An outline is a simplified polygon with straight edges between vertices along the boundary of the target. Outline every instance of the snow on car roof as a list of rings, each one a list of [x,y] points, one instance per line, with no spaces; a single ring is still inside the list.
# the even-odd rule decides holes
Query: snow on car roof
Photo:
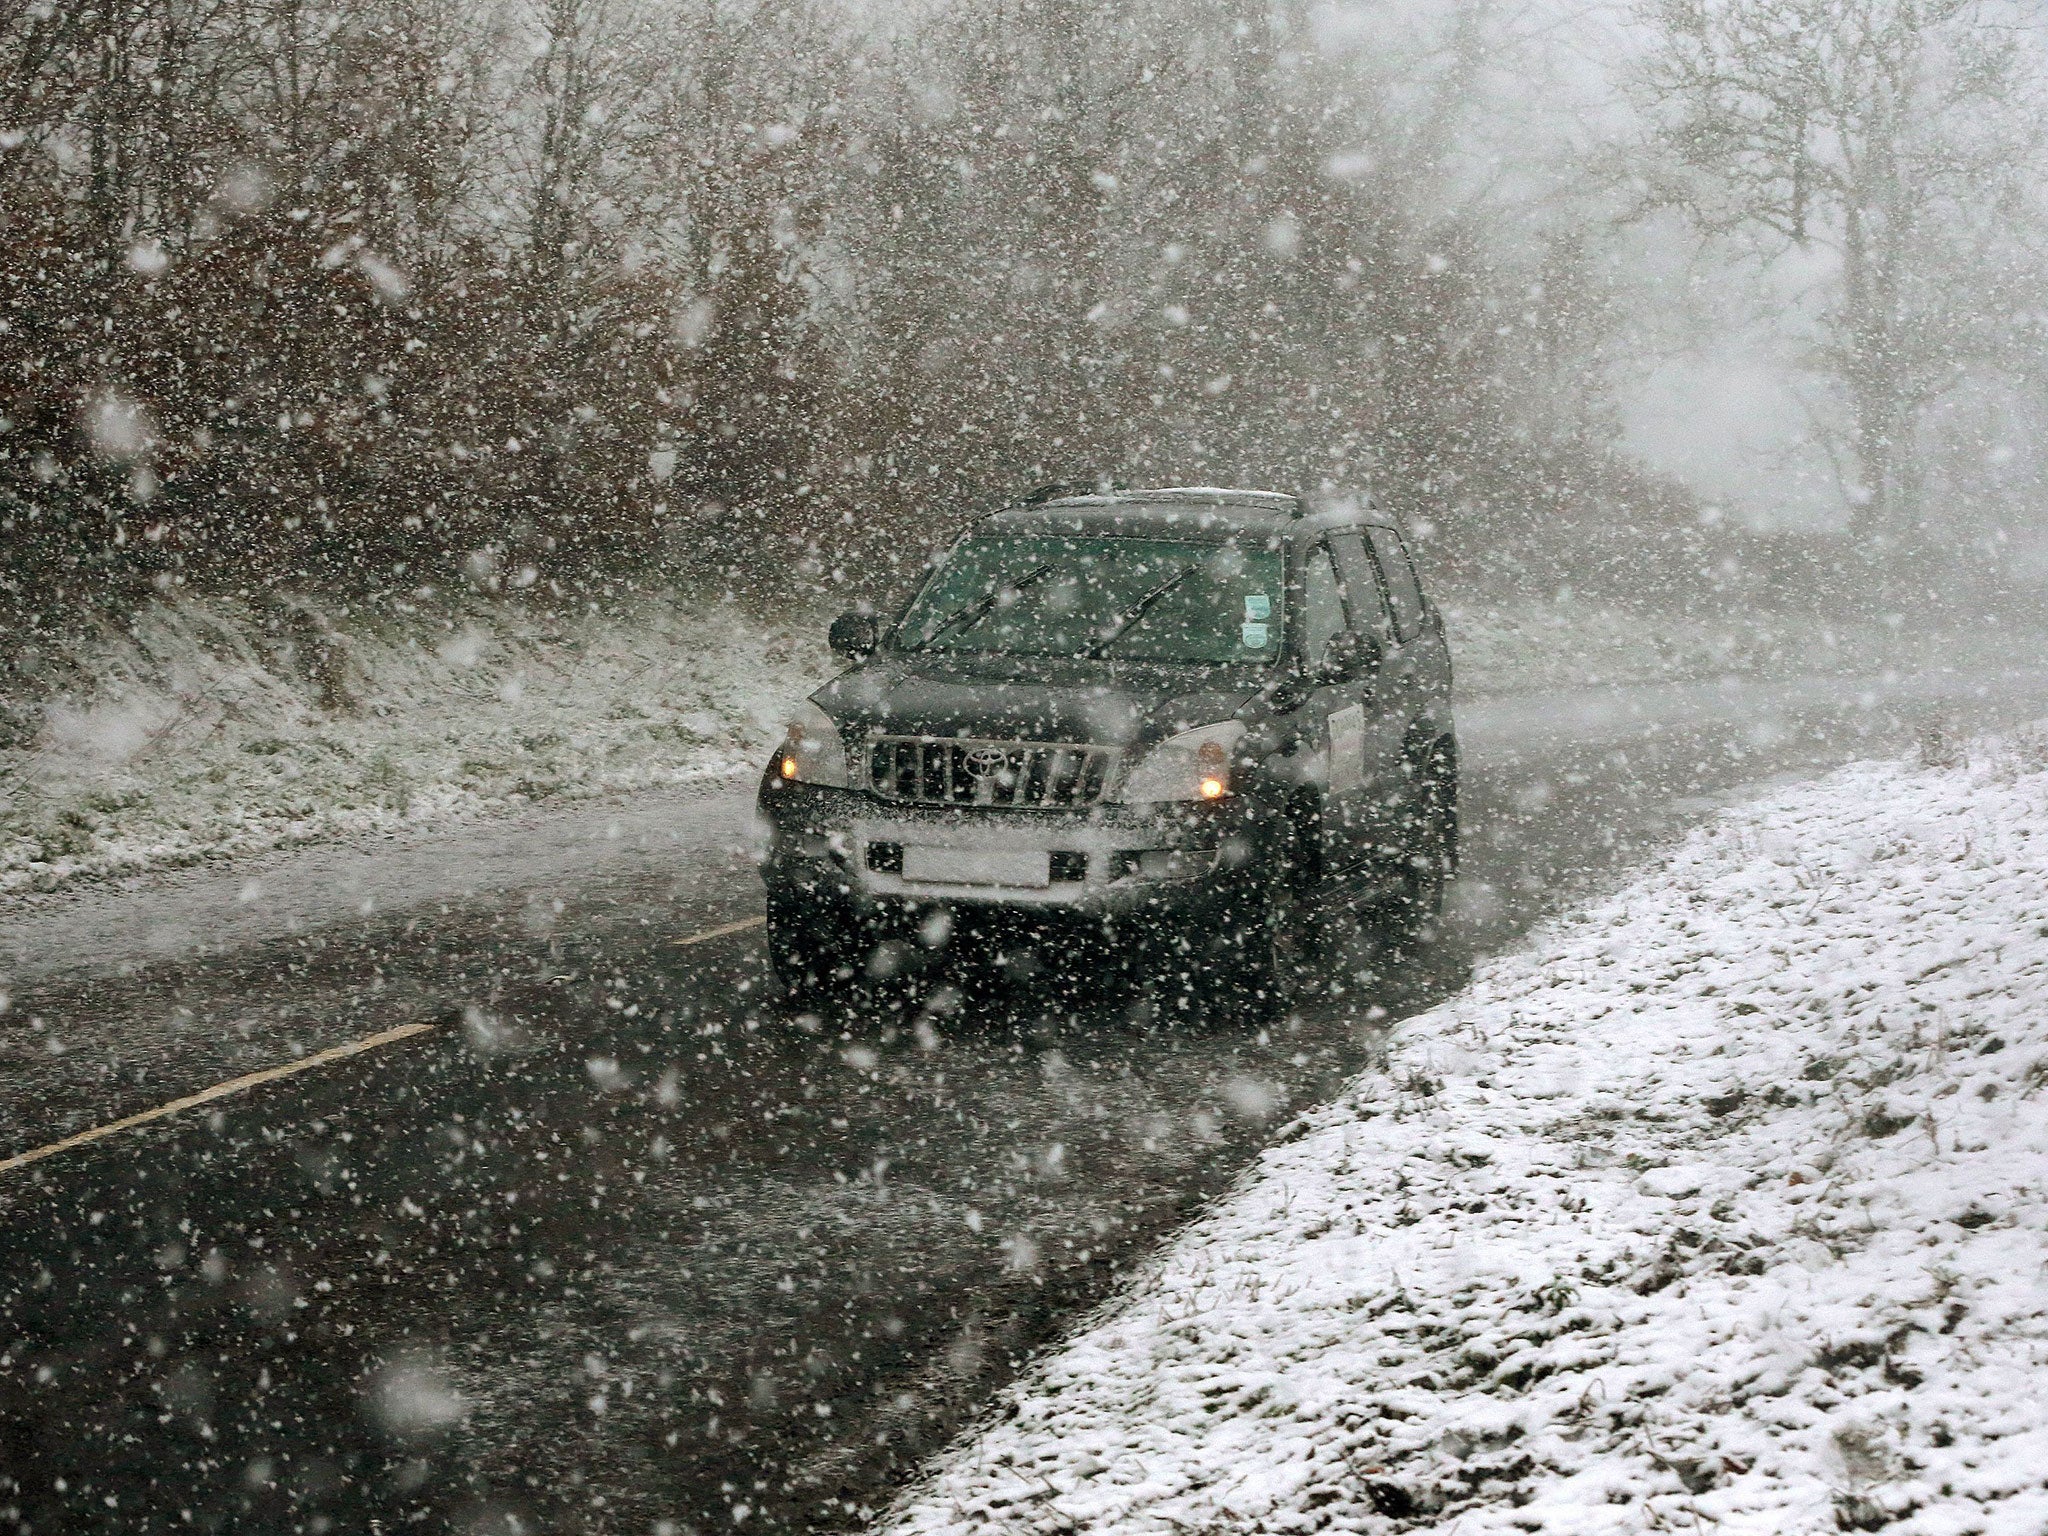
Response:
[[[1165,487],[1121,489],[1097,494],[1049,498],[1042,506],[1107,506],[1166,502],[1221,506],[1241,506],[1291,513],[1299,508],[1299,499],[1289,493],[1219,487]]]
[[[1224,540],[1244,533],[1273,537],[1294,521],[1291,509],[1239,503],[1198,503],[1090,497],[1006,509],[993,515],[981,527],[996,532],[1056,531],[1068,534],[1107,537],[1171,536]]]

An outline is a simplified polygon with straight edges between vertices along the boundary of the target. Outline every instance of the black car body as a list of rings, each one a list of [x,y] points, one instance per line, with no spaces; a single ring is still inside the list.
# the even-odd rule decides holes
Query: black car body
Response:
[[[794,987],[847,975],[881,934],[940,940],[960,916],[1020,917],[1043,928],[1079,921],[1147,952],[1233,957],[1271,982],[1313,943],[1317,906],[1334,890],[1380,899],[1411,922],[1433,911],[1454,859],[1456,763],[1449,657],[1440,616],[1422,592],[1399,531],[1362,500],[1307,501],[1270,492],[1178,488],[1063,496],[1008,508],[981,523],[935,564],[917,596],[886,626],[849,614],[834,625],[834,647],[856,665],[810,697],[760,784],[771,951],[778,970]]]

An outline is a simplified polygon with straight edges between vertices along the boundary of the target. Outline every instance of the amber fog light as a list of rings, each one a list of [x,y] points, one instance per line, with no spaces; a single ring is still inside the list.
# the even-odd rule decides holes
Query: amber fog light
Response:
[[[794,710],[783,741],[773,761],[773,771],[778,780],[839,788],[850,787],[848,761],[837,725],[818,705],[807,701]]]
[[[1111,797],[1117,803],[1216,802],[1231,793],[1230,752],[1247,732],[1243,722],[1231,720],[1181,731],[1141,754]]]

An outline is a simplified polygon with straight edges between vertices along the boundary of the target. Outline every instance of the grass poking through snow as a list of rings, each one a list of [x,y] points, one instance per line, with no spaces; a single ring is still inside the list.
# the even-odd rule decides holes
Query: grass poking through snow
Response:
[[[1302,1122],[1228,1200],[1174,1244],[1126,1298],[1029,1374],[988,1428],[948,1453],[892,1515],[890,1532],[1557,1531],[2028,1533],[2048,1525],[2048,748],[2036,737],[1942,767],[1864,764],[1728,814],[1615,898],[1540,932],[1523,952],[1488,964],[1465,994],[1400,1026],[1387,1068]]]

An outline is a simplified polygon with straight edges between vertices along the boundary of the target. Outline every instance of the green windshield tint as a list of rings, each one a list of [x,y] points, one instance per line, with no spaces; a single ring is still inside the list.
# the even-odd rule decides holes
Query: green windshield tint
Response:
[[[974,538],[957,547],[911,604],[894,639],[901,649],[951,653],[1110,658],[1190,663],[1266,663],[1279,656],[1284,563],[1278,548],[1159,539],[1020,536]]]

